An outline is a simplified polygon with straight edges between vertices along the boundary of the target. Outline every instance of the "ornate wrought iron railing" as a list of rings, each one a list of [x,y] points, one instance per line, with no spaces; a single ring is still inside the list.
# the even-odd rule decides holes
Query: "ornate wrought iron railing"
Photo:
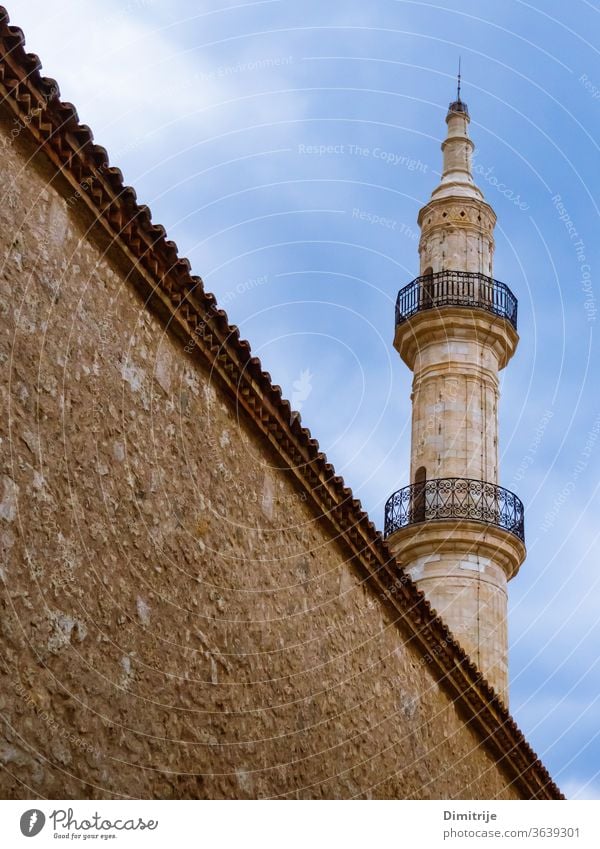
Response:
[[[473,479],[457,478],[443,478],[428,480],[405,487],[392,494],[385,505],[384,536],[388,536],[407,525],[441,519],[467,519],[498,526],[512,533],[524,542],[524,510],[522,502],[515,494],[497,485]]]
[[[399,291],[396,303],[396,325],[401,324],[419,311],[447,306],[460,306],[486,310],[506,319],[517,329],[517,299],[505,284],[483,274],[458,271],[444,271],[419,277]]]

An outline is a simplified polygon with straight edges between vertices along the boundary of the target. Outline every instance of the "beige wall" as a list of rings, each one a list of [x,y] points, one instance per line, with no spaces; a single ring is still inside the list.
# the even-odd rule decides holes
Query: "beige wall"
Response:
[[[488,346],[479,344],[477,340],[448,338],[444,341],[428,340],[420,347],[415,361],[412,394],[411,482],[415,480],[416,469],[425,466],[428,478],[463,477],[498,483],[498,426],[497,407],[499,395],[496,358]]]
[[[1,420],[0,543],[3,549],[0,706],[7,723],[0,746],[0,791],[4,797],[171,797],[515,797],[516,793],[428,671],[428,664],[346,560],[343,551],[245,421],[210,378],[149,313],[120,273],[82,236],[76,200],[70,208],[9,143],[0,169],[2,263],[0,301],[3,416]]]
[[[503,569],[490,558],[482,555],[475,544],[470,546],[445,546],[441,548],[431,547],[431,553],[415,560],[406,568],[440,616],[451,625],[454,634],[504,701],[509,703],[508,679],[507,588],[507,580]]]

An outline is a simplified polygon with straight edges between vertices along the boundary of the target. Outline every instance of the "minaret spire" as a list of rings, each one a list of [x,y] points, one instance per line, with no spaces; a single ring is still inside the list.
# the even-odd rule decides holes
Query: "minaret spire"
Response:
[[[417,218],[421,230],[419,276],[398,292],[394,346],[412,373],[411,483],[393,494],[385,505],[385,533],[392,551],[503,700],[508,704],[507,633],[507,585],[525,559],[523,507],[517,496],[499,485],[498,427],[499,371],[506,366],[517,348],[517,300],[507,286],[493,279],[493,266],[495,213],[473,181],[471,159],[474,146],[468,134],[469,116],[467,105],[461,100],[461,70],[459,65],[456,101],[449,104],[441,180]]]
[[[457,78],[457,99],[449,104],[446,120],[447,126],[447,135],[441,146],[443,153],[443,162],[441,180],[432,193],[432,199],[447,197],[470,197],[483,202],[483,193],[475,184],[472,173],[472,158],[475,145],[469,137],[468,129],[470,122],[470,118],[467,104],[461,98],[461,69],[459,60],[459,68]]]

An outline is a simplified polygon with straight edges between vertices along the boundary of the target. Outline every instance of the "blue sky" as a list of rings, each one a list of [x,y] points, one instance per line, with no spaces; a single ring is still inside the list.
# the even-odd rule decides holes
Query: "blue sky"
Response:
[[[535,749],[570,797],[600,798],[600,565],[597,521],[600,456],[600,395],[598,391],[599,223],[600,9],[588,1],[414,2],[375,0],[371,3],[280,0],[237,2],[21,0],[8,6],[14,23],[25,29],[28,48],[41,56],[45,74],[53,77],[138,193],[224,306],[286,395],[300,404],[303,419],[380,528],[387,495],[408,482],[411,377],[391,345],[396,291],[418,274],[416,215],[438,180],[447,106],[454,97],[457,56],[463,57],[463,97],[469,104],[478,183],[498,214],[494,276],[508,284],[519,299],[520,347],[501,377],[501,482],[525,502],[528,558],[510,588],[511,710]]]

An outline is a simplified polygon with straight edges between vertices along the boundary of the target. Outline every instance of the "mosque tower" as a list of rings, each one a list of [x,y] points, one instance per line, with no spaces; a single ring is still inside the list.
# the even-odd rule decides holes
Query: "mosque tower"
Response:
[[[460,77],[458,97],[449,107],[441,180],[417,218],[420,229],[420,276],[399,291],[396,305],[394,346],[413,374],[412,405],[411,483],[388,498],[385,510],[385,533],[391,549],[504,702],[508,705],[507,632],[507,582],[516,574],[525,557],[523,504],[514,494],[498,485],[498,373],[512,358],[518,342],[516,298],[505,284],[493,279],[493,266],[495,213],[472,178],[472,154],[474,146],[467,132],[470,121],[467,105],[460,99]]]

